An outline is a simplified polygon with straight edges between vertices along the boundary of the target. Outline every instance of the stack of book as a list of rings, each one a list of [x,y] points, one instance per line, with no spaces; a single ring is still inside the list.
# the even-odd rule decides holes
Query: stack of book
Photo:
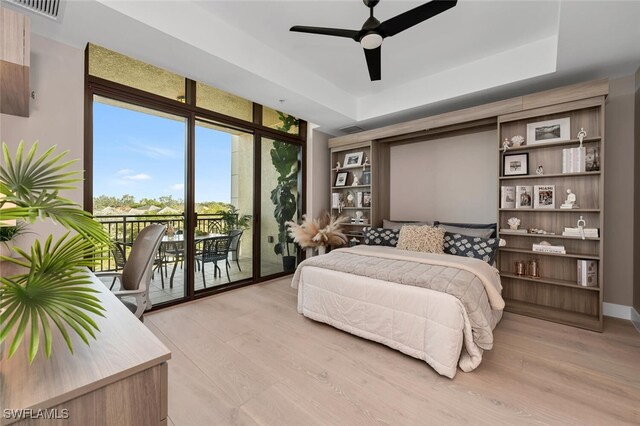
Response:
[[[572,228],[574,227],[565,227],[562,235],[565,236],[578,237],[582,238],[583,235],[578,227]],[[586,238],[599,238],[599,232],[598,228],[583,228],[584,236]]]
[[[574,148],[567,148],[563,149],[563,153],[562,170],[563,173],[577,173],[586,171],[586,151],[585,147],[578,147]]]
[[[527,234],[529,230],[525,229],[518,229],[504,228],[500,228],[500,233],[509,234]]]
[[[566,254],[566,251],[564,246],[545,245],[541,244],[533,244],[532,247],[532,251],[537,252],[543,253],[562,254]]]

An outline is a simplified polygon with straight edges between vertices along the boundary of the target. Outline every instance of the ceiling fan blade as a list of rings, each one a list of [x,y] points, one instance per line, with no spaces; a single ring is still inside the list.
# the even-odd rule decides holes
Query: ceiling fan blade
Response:
[[[386,37],[390,37],[439,14],[453,7],[457,4],[457,0],[435,0],[417,7],[387,20],[380,24],[376,31]]]
[[[370,76],[371,81],[376,81],[381,80],[381,46],[375,49],[363,49],[364,51]]]
[[[359,31],[344,29],[327,28],[321,27],[299,26],[294,26],[289,29],[293,32],[297,32],[326,35],[349,38],[359,42]]]

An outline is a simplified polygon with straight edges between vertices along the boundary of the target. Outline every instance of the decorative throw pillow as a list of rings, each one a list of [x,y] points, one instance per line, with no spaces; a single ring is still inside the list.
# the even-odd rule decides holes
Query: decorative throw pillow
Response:
[[[396,247],[398,240],[398,230],[393,229],[364,227],[363,229],[364,237],[364,244],[367,245],[387,246]]]
[[[500,238],[485,238],[468,236],[457,233],[446,232],[444,238],[444,253],[458,256],[469,257],[480,259],[486,262],[490,265],[493,265],[498,249],[500,242]]]
[[[409,225],[405,225],[400,230],[397,248],[405,250],[416,251],[430,253],[443,253],[444,235],[446,231],[442,228],[434,227],[425,225],[421,226]]]
[[[477,237],[488,238],[497,236],[497,223],[482,224],[468,223],[463,223],[441,222],[436,220],[434,222],[434,226],[440,226],[445,228],[448,232]]]

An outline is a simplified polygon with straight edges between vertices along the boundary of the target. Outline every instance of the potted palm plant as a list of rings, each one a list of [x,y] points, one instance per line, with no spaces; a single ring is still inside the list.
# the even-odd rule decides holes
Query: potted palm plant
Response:
[[[290,248],[294,241],[287,233],[287,222],[292,221],[297,211],[297,204],[295,190],[298,185],[298,154],[299,148],[295,145],[275,140],[270,151],[272,163],[278,174],[277,184],[271,193],[271,201],[275,205],[274,216],[278,226],[278,241],[274,247],[275,253],[283,256],[283,270],[290,271],[295,269],[296,260],[295,251]],[[282,124],[278,129],[287,133],[291,127],[298,124],[298,120],[291,116],[278,112]]]
[[[11,223],[0,223],[0,256],[9,257],[13,255],[14,251],[13,252],[14,241],[17,237],[23,234],[27,233],[26,228],[26,224],[21,221],[14,224],[12,220]]]
[[[16,265],[22,272],[7,276],[0,276],[0,345],[11,336],[7,357],[12,356],[23,342],[28,342],[28,356],[31,363],[38,352],[42,336],[46,356],[50,358],[52,347],[52,335],[56,329],[64,338],[70,351],[74,352],[69,331],[76,333],[87,345],[90,337],[95,338],[98,327],[91,315],[102,315],[104,309],[91,286],[89,267],[93,267],[109,244],[109,236],[102,226],[77,204],[61,196],[58,191],[75,188],[72,184],[80,181],[79,172],[65,170],[75,161],[63,161],[67,151],[55,155],[55,145],[37,157],[38,145],[36,141],[28,151],[21,140],[13,158],[6,144],[2,144],[4,162],[0,167],[0,207],[3,221],[12,220],[21,220],[32,223],[38,220],[50,219],[66,228],[69,232],[56,239],[50,234],[43,243],[37,239],[27,252],[14,246],[13,250],[20,258],[1,256],[0,260]]]

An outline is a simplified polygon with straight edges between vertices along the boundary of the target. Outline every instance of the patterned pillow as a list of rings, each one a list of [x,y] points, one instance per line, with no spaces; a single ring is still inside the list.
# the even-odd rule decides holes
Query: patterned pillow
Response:
[[[482,238],[462,235],[458,233],[454,233],[446,232],[444,238],[444,253],[458,256],[478,258],[484,261],[493,266],[500,242],[500,238]]]
[[[443,253],[444,235],[446,231],[442,228],[429,226],[427,225],[422,226],[406,225],[400,229],[398,243],[398,249],[430,253]]]
[[[396,247],[398,240],[398,230],[382,228],[376,228],[367,227],[363,228],[364,238],[364,244],[367,245],[387,246]]]

